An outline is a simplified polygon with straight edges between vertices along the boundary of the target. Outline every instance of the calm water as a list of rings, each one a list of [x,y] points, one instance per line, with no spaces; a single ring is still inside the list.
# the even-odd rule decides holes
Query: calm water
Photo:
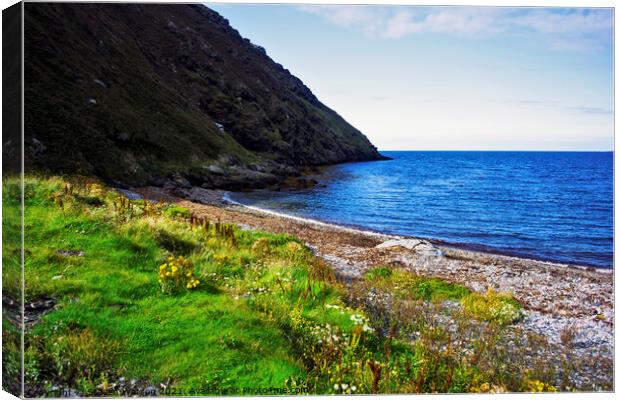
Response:
[[[354,163],[330,167],[320,179],[321,185],[311,189],[292,191],[258,191],[232,194],[232,199],[245,204],[309,218],[361,227],[381,232],[429,238],[479,249],[547,260],[611,268],[613,264],[613,153],[519,152],[382,152],[395,159],[391,161]]]

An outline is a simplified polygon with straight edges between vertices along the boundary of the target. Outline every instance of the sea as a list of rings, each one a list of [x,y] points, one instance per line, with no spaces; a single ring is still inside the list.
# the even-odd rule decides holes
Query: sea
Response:
[[[264,190],[230,193],[231,200],[250,206],[300,217],[383,233],[424,238],[457,247],[534,259],[604,268],[613,268],[613,152],[510,152],[488,151],[382,151],[393,160],[342,164],[328,167],[316,178],[320,184],[308,189],[270,191]]]

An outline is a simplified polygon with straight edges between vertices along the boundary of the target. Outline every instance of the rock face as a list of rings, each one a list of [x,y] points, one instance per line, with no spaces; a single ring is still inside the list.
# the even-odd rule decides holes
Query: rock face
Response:
[[[222,16],[202,5],[26,3],[25,8],[25,144],[42,143],[46,149],[34,145],[26,164],[31,169],[98,175],[104,179],[132,185],[188,182],[195,186],[230,188],[266,185],[298,173],[300,167],[383,158],[366,137],[318,100],[301,81],[267,55],[264,49],[243,38]]]

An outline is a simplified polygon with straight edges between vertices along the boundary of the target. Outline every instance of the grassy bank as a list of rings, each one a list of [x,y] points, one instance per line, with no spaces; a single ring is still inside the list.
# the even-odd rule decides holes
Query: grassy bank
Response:
[[[57,395],[60,389],[71,388],[84,395],[110,395],[165,388],[169,394],[251,393],[243,389],[275,388],[314,393],[382,393],[556,390],[550,383],[554,371],[515,364],[520,356],[500,344],[512,339],[510,325],[520,317],[520,306],[509,295],[496,293],[476,294],[457,284],[413,275],[397,268],[375,268],[358,281],[346,286],[337,280],[329,266],[316,257],[293,236],[268,234],[196,218],[186,210],[172,204],[132,201],[88,178],[27,177],[25,187],[25,269],[27,302],[51,300],[55,306],[38,314],[26,329],[25,375],[27,395]],[[3,226],[3,295],[19,299],[19,226],[5,218]],[[5,312],[3,324],[5,388],[14,390],[16,372],[19,368],[18,333]],[[3,184],[4,215],[19,216],[19,180],[6,178]]]

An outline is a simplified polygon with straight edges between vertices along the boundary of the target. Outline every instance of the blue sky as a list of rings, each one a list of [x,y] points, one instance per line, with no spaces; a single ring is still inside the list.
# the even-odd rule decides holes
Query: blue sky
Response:
[[[225,17],[243,36],[264,47],[269,55],[303,81],[319,99],[364,133],[380,150],[613,150],[613,9],[464,7],[356,6],[332,6],[207,4]]]

